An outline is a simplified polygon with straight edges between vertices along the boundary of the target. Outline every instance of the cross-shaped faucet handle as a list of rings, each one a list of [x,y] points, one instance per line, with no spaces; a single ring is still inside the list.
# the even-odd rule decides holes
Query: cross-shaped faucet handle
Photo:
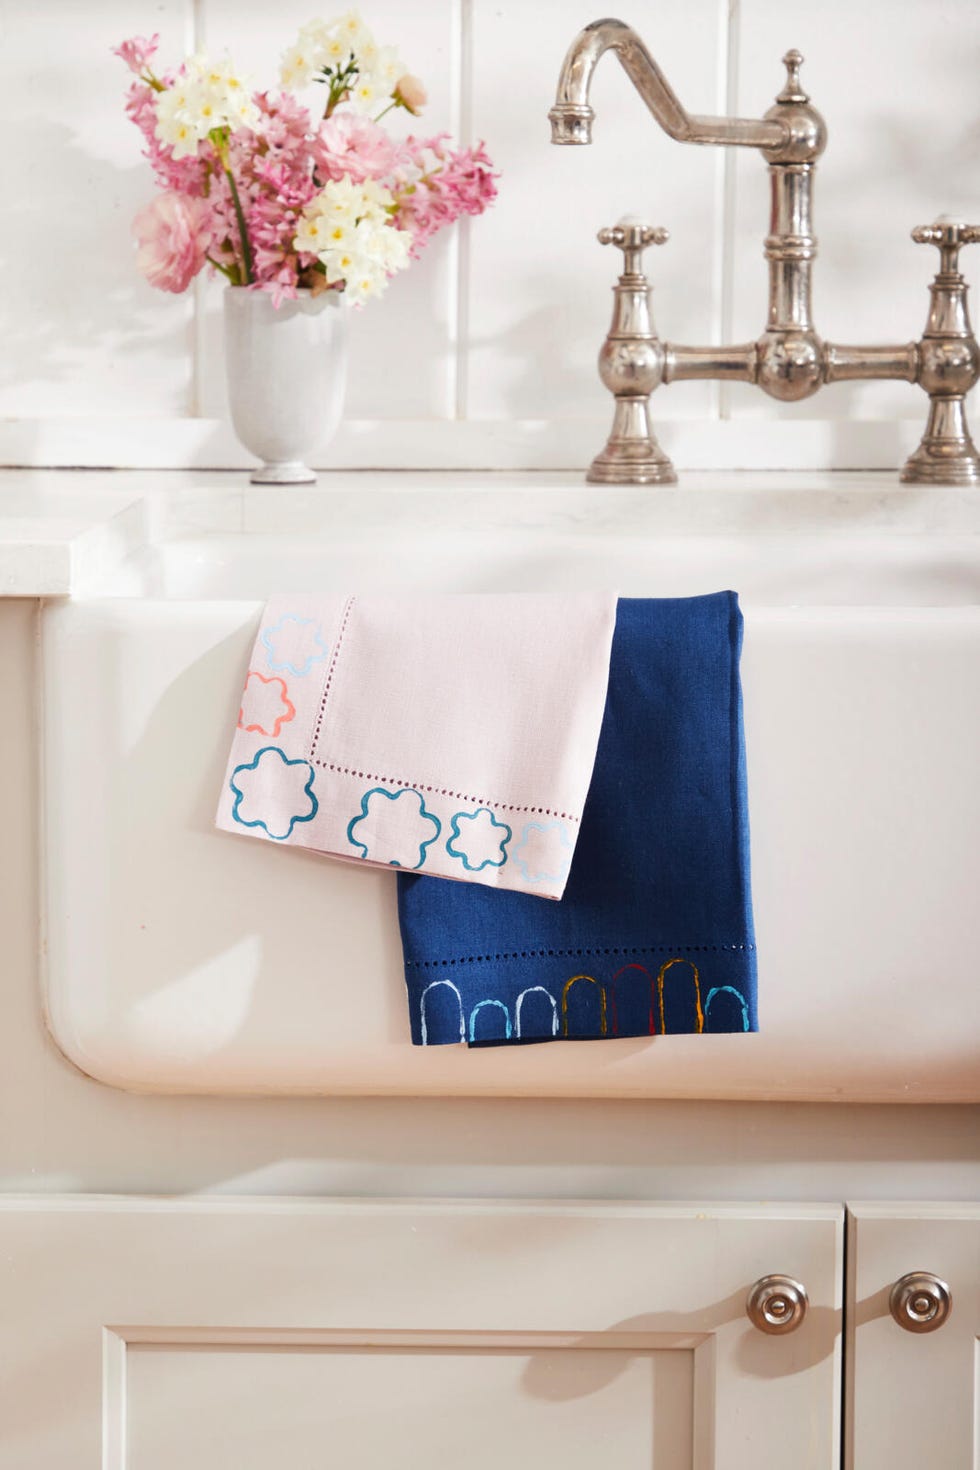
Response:
[[[958,256],[960,248],[971,243],[980,243],[980,225],[971,225],[943,216],[930,225],[918,226],[911,231],[911,238],[917,243],[932,243],[940,249],[941,255],[940,273],[945,274],[958,274]]]
[[[614,226],[602,228],[596,236],[601,244],[613,244],[624,252],[624,274],[640,274],[644,249],[652,244],[662,245],[670,238],[666,228],[650,226],[635,216],[624,216]]]

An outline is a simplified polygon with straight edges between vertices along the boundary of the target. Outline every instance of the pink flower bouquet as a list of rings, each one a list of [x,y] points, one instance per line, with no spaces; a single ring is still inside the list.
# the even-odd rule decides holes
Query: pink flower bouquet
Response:
[[[221,274],[232,284],[269,292],[276,305],[301,289],[342,291],[356,305],[382,293],[390,276],[407,267],[434,234],[463,215],[480,215],[496,196],[495,171],[482,143],[470,148],[451,148],[446,134],[395,139],[380,122],[387,113],[400,109],[416,117],[427,99],[422,83],[406,72],[393,48],[380,46],[354,11],[332,21],[311,20],[282,59],[278,91],[252,92],[227,58],[215,61],[200,53],[159,74],[152,68],[160,38],[126,40],[115,50],[134,74],[125,109],[144,137],[146,153],[162,191],[134,220],[139,266],[152,285],[181,293],[204,267]],[[325,89],[326,102],[312,115],[296,94],[318,83]]]

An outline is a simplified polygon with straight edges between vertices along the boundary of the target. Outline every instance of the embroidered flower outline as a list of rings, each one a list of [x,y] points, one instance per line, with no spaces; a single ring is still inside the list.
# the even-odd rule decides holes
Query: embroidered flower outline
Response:
[[[446,843],[446,849],[450,856],[461,861],[467,872],[478,872],[487,867],[501,868],[507,861],[506,847],[513,835],[509,825],[496,819],[494,814],[488,807],[479,807],[474,813],[458,812],[451,817],[451,834]],[[465,830],[461,829],[460,823],[466,823]]]
[[[260,639],[266,650],[268,667],[272,670],[289,672],[300,678],[309,674],[314,664],[326,658],[330,648],[321,636],[321,626],[315,619],[301,617],[297,614],[283,613],[275,624],[261,632]],[[286,647],[280,650],[276,645],[280,636],[286,639]],[[305,654],[298,666],[294,660]],[[296,625],[293,630],[287,629],[287,624]],[[300,632],[306,628],[313,629],[310,633]],[[290,657],[280,657],[288,650]],[[304,644],[309,644],[309,652],[305,649]]]
[[[422,867],[426,859],[427,850],[440,834],[443,825],[425,806],[422,794],[413,788],[403,788],[394,792],[376,786],[362,795],[359,813],[352,818],[347,827],[347,836],[350,843],[359,850],[362,858],[414,871]],[[355,835],[356,830],[365,821],[371,825],[362,838]]]
[[[547,823],[530,822],[525,825],[518,845],[512,854],[526,882],[560,882],[566,877],[569,870],[574,844],[563,821],[555,820]],[[542,834],[535,838],[534,833]],[[567,850],[568,856],[563,855]]]
[[[266,677],[256,671],[249,671],[243,691],[237,727],[249,733],[258,733],[277,738],[283,725],[295,717],[295,707],[289,697],[285,681],[277,676]]]
[[[285,841],[291,834],[295,825],[311,821],[318,811],[318,800],[313,791],[314,771],[309,762],[300,759],[290,760],[278,746],[267,746],[259,750],[251,761],[236,767],[228,783],[235,796],[231,814],[234,820],[244,827],[260,827],[275,841]],[[269,782],[283,811],[275,818],[270,818],[277,829],[287,823],[286,831],[274,830],[262,815],[249,816],[244,813],[262,809],[263,801],[262,785]],[[283,770],[276,769],[276,762],[281,763]],[[258,790],[251,790],[254,782]]]

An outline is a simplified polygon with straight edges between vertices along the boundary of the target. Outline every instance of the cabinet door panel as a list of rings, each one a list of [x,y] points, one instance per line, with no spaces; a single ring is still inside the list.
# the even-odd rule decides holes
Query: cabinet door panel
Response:
[[[977,1388],[977,1339],[980,1327],[980,1205],[859,1204],[848,1211],[847,1404],[847,1470],[920,1470],[924,1464],[954,1470],[980,1465],[980,1442],[975,1439],[980,1418]],[[931,1272],[951,1288],[953,1309],[943,1325],[926,1334],[900,1328],[889,1311],[892,1285],[908,1273]]]
[[[650,1470],[652,1447],[655,1470],[688,1470],[691,1464],[694,1364],[692,1351],[512,1346],[434,1346],[424,1340],[399,1347],[323,1344],[250,1349],[209,1347],[193,1352],[179,1346],[134,1348],[127,1355],[127,1465],[133,1470],[173,1470],[174,1465],[206,1465],[216,1470],[264,1470],[273,1465],[320,1467],[325,1459],[351,1470],[426,1470],[464,1460],[469,1470],[497,1470],[505,1446],[516,1464],[586,1470],[603,1461],[619,1470]]]
[[[835,1208],[431,1201],[165,1200],[73,1198],[0,1201],[0,1463],[30,1470],[260,1470],[342,1464],[350,1470],[415,1470],[464,1458],[472,1470],[494,1470],[501,1464],[654,1470],[758,1470],[759,1463],[831,1470],[836,1465],[843,1212]],[[804,1324],[784,1339],[760,1334],[745,1318],[745,1295],[758,1276],[780,1271],[804,1281],[812,1303]]]

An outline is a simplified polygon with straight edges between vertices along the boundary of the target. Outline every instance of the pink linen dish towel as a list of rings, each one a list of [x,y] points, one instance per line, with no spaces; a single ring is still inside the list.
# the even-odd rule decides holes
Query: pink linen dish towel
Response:
[[[312,849],[322,855],[560,899],[564,890],[593,769],[605,700],[617,598],[611,593],[574,595],[472,594],[410,597],[276,596],[265,606],[249,666],[217,816],[219,829]]]

